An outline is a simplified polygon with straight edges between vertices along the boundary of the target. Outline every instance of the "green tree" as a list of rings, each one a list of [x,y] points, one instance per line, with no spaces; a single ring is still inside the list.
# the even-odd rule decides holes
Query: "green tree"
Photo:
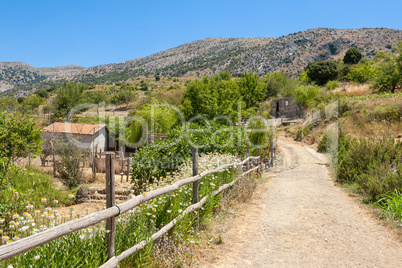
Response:
[[[338,74],[337,65],[335,62],[331,61],[323,61],[317,63],[313,62],[309,62],[305,70],[307,73],[310,79],[315,82],[319,85],[325,85],[328,81],[337,79]]]
[[[3,110],[3,111],[12,112],[16,112],[19,106],[19,104],[16,98],[10,96],[6,96],[1,98],[0,99],[0,111]]]
[[[85,89],[87,89],[86,85],[80,84],[76,84],[73,82],[65,82],[61,87],[57,89],[57,94],[55,98],[55,111],[54,115],[55,119],[60,119],[65,118],[71,109],[82,101],[82,95]]]
[[[239,102],[243,109],[244,107],[244,103],[242,100],[242,95],[241,95],[238,82],[230,80],[223,80],[215,84],[214,81],[211,81],[211,90],[216,100],[214,100],[217,108],[211,111],[210,115],[210,119],[217,116],[227,116],[233,120],[236,119]]]
[[[136,99],[136,93],[129,87],[125,87],[121,89],[120,88],[119,95],[121,95],[124,100],[124,102],[126,105],[126,109],[128,108],[128,104]]]
[[[343,62],[346,64],[356,64],[362,59],[362,55],[360,51],[356,48],[350,48],[346,53],[343,59]]]
[[[42,142],[39,129],[33,129],[36,122],[31,119],[33,118],[16,113],[12,114],[2,111],[0,114],[0,170],[0,187],[2,187],[4,179],[6,178],[10,165],[20,158],[37,155],[41,152]]]
[[[399,82],[402,84],[402,42],[400,39],[398,43],[395,47],[395,49],[398,54],[397,58],[396,59],[396,64],[399,72],[400,80]]]
[[[197,115],[203,115],[209,117],[211,117],[213,113],[213,110],[217,108],[216,98],[210,90],[209,80],[207,77],[202,80],[197,79],[188,83],[184,92],[183,95],[181,108],[187,118]]]
[[[274,72],[273,74],[269,74],[265,75],[262,79],[262,81],[264,85],[266,94],[266,98],[269,98],[279,96],[286,97],[291,96],[294,89],[298,86],[298,82],[294,79],[290,79],[285,73]]]
[[[257,107],[259,102],[263,100],[265,97],[265,91],[263,87],[259,82],[259,80],[257,74],[251,73],[243,73],[241,78],[239,81],[240,92],[242,96],[242,98],[246,105],[246,108]]]
[[[345,64],[342,60],[338,65],[338,80],[341,81],[347,81],[347,75],[350,73],[351,69],[350,64]]]
[[[142,80],[140,84],[139,90],[144,91],[148,91],[149,87],[147,83],[143,80]]]
[[[339,87],[339,85],[338,81],[328,81],[326,85],[326,88],[330,90],[331,90],[335,89]]]
[[[314,86],[307,86],[303,85],[295,89],[295,90],[293,94],[295,101],[299,102],[301,104],[305,107],[309,107],[310,103],[320,94],[320,91],[318,87]]]
[[[42,98],[46,98],[46,100],[49,96],[49,94],[47,90],[45,89],[39,89],[35,91],[34,94],[35,94],[41,97]]]
[[[371,64],[367,61],[362,65],[363,64],[353,67],[351,67],[351,71],[350,72],[346,77],[347,79],[351,80],[355,83],[365,83],[371,80],[375,77],[376,73]]]
[[[379,92],[386,92],[391,91],[389,92],[394,93],[397,86],[400,82],[400,78],[401,74],[395,61],[388,60],[384,60],[379,66],[377,70],[378,70],[378,74],[374,82],[373,88],[378,88]]]
[[[99,104],[107,101],[107,97],[105,91],[100,90],[96,90],[94,91],[85,91],[82,96],[82,98],[83,102],[88,103]]]
[[[57,150],[57,155],[59,156],[59,160],[56,164],[56,169],[60,179],[69,189],[71,189],[79,185],[81,181],[82,175],[82,169],[79,162],[83,161],[82,156],[82,152],[77,148],[71,145],[63,146]]]
[[[41,96],[34,94],[30,94],[32,95],[27,96],[21,104],[22,108],[24,113],[28,111],[31,112],[36,109],[42,104],[44,99],[40,97]]]
[[[231,80],[232,78],[232,76],[230,72],[226,70],[224,71],[223,71],[217,75],[221,80]]]
[[[233,119],[236,117],[239,102],[242,107],[245,107],[240,91],[238,81],[220,79],[218,75],[212,78],[205,77],[202,81],[198,79],[188,83],[186,89],[183,94],[181,109],[187,118],[190,118],[194,116],[204,116],[209,119],[211,119],[217,116],[227,116]]]
[[[300,83],[303,85],[308,85],[310,82],[310,80],[308,76],[308,72],[307,71],[303,71],[305,72],[300,73],[299,78]]]

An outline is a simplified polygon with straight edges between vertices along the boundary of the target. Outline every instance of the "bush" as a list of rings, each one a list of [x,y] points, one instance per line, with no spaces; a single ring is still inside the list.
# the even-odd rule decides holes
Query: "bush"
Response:
[[[59,162],[56,163],[56,170],[59,175],[60,180],[67,186],[71,189],[79,185],[81,181],[82,175],[82,168],[80,167],[80,163],[83,159],[82,158],[82,154],[78,148],[72,146],[68,146],[59,149],[57,154],[60,158]]]
[[[306,127],[304,127],[300,129],[297,130],[296,135],[296,139],[297,141],[301,141],[308,135],[312,133],[312,127],[310,126]]]
[[[328,81],[326,85],[326,88],[330,90],[331,90],[335,89],[339,87],[339,85],[338,81]]]
[[[345,136],[341,136],[339,146],[339,151],[338,155],[339,159],[337,170],[338,180],[342,182],[357,183],[361,191],[367,195],[372,201],[376,201],[380,199],[381,195],[392,192],[396,189],[399,191],[402,190],[402,183],[401,176],[402,164],[401,160],[402,156],[402,141],[395,141],[393,137],[385,138],[370,138],[352,139]]]
[[[35,94],[41,97],[42,98],[46,98],[46,100],[49,96],[49,94],[46,89],[39,89],[35,91],[34,94]]]
[[[356,64],[362,59],[362,55],[360,51],[356,48],[350,48],[346,53],[343,59],[343,62],[347,64]]]
[[[338,80],[342,81],[346,81],[348,80],[347,76],[350,72],[351,70],[351,66],[349,64],[345,64],[342,62],[341,61],[338,65]]]
[[[379,92],[389,92],[394,93],[397,86],[401,83],[401,79],[402,75],[398,69],[397,64],[393,61],[389,61],[389,60],[381,63],[378,68],[378,74],[375,80],[373,87],[378,89]]]
[[[290,79],[286,73],[273,72],[273,74],[269,74],[269,73],[262,78],[262,82],[265,89],[266,94],[266,98],[269,98],[278,96],[287,97],[291,96],[294,90],[298,85],[298,81],[294,79]],[[301,74],[302,83],[308,83],[308,77],[305,77],[304,74]]]
[[[251,147],[250,155],[257,155],[257,147],[260,148],[260,156],[263,157],[268,157],[269,153],[271,149],[271,142],[273,138],[273,134],[264,123],[262,120],[256,120],[252,121],[249,128],[251,131],[248,136],[249,136],[250,144],[252,148]]]
[[[300,86],[295,90],[293,94],[295,101],[296,101],[301,104],[305,107],[309,107],[310,103],[320,94],[320,91],[318,87],[314,86]]]
[[[325,85],[328,81],[337,79],[338,74],[337,65],[335,62],[331,61],[324,61],[316,63],[314,62],[309,62],[305,70],[306,70],[308,75],[311,80],[315,82],[319,85]]]
[[[134,155],[132,159],[132,182],[134,185],[137,193],[144,191],[145,187],[175,171],[182,163],[191,158],[191,152],[192,146],[197,146],[200,154],[215,152],[222,154],[230,154],[235,155],[244,154],[246,146],[246,134],[242,130],[239,136],[235,128],[231,129],[217,123],[212,123],[209,125],[200,125],[193,123],[178,127],[170,132],[168,138],[164,140],[157,140],[146,146],[141,147]]]
[[[326,152],[327,144],[327,135],[324,135],[320,141],[319,140],[317,151],[321,153],[325,153]]]
[[[351,80],[355,83],[363,83],[367,82],[371,80],[375,77],[376,73],[376,72],[373,68],[369,62],[365,62],[363,65],[352,67],[350,72],[346,77],[346,78]]]

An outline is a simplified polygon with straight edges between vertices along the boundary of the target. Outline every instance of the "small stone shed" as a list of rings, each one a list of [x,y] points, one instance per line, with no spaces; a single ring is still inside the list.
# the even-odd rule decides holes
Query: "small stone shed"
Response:
[[[95,149],[99,150],[100,149],[104,151],[108,149],[108,134],[109,132],[107,126],[104,124],[94,124],[72,123],[56,122],[42,129],[42,138],[45,139],[45,143],[52,140],[64,143],[67,142],[79,143],[75,145],[77,145],[83,149],[91,150]]]
[[[273,117],[280,118],[300,118],[305,116],[305,111],[301,104],[300,104],[295,101],[294,101],[292,97],[285,97],[287,98],[274,99],[271,104],[271,114]]]

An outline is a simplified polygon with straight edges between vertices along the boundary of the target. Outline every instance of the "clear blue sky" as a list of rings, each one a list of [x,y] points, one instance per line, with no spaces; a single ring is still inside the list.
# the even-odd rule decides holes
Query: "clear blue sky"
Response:
[[[37,67],[45,67],[77,64],[87,67],[103,64],[119,62],[142,57],[189,42],[209,37],[277,37],[304,30],[318,27],[341,28],[385,27],[402,30],[401,14],[402,0],[375,1],[369,0],[310,1],[226,0],[164,0],[160,1],[146,0],[139,1],[117,0],[79,0],[0,0],[0,61],[21,61]]]

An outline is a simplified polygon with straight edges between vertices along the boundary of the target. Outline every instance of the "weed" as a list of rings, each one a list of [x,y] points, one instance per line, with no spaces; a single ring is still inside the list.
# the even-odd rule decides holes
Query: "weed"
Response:
[[[376,204],[384,210],[385,210],[389,218],[399,221],[402,221],[402,193],[396,189],[395,190],[394,192],[390,194],[386,194],[382,195],[382,198]]]

